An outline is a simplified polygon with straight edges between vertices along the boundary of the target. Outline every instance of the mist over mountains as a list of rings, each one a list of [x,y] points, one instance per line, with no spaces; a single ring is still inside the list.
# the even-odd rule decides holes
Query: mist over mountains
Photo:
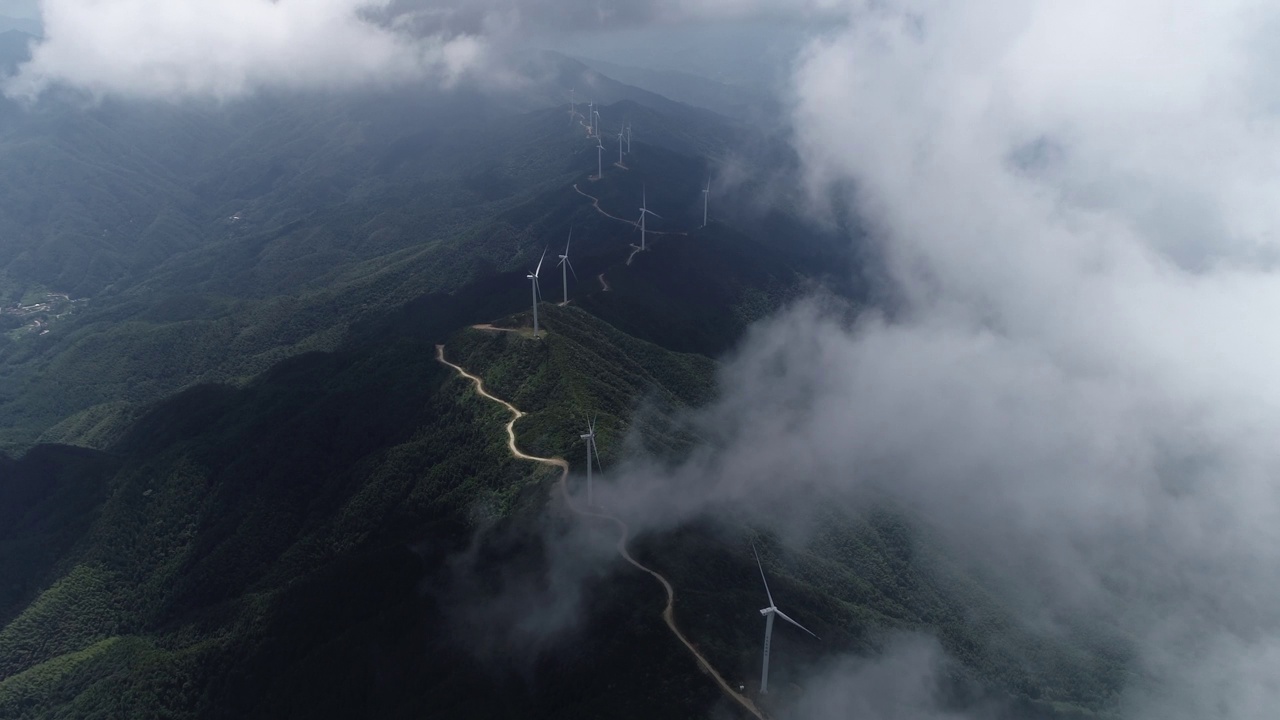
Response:
[[[0,717],[180,717],[611,717],[1266,718],[1275,704],[1277,516],[1273,334],[1275,113],[1270,3],[1228,2],[1171,15],[1155,2],[658,2],[648,3],[236,2],[220,4],[44,1],[42,41],[17,26],[0,36],[0,58],[10,70],[0,123]],[[763,594],[753,548],[780,606],[823,639],[776,631],[770,694],[758,693]],[[540,337],[532,338],[528,274],[573,228],[574,275],[543,269]],[[598,517],[584,513],[583,425],[599,426]],[[438,352],[520,410],[508,447],[507,411],[435,358]],[[640,201],[657,211],[646,252],[635,252]],[[673,588],[672,624],[691,639],[696,659],[663,620],[664,583]],[[601,139],[586,137],[585,103],[600,111]]]

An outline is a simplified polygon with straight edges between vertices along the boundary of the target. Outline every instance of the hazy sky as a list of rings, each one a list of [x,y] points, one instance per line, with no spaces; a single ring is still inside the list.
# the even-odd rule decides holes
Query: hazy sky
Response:
[[[0,0],[0,15],[4,15],[14,17],[31,19],[38,18],[40,14],[39,4],[38,0]]]

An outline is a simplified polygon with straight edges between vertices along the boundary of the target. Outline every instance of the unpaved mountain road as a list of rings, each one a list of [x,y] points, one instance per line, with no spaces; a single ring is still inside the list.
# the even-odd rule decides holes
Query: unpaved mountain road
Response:
[[[507,332],[518,333],[522,330],[518,328],[506,328],[498,327],[488,323],[484,324],[477,324],[470,326],[473,329],[492,332]]]
[[[506,408],[513,416],[506,426],[509,451],[516,458],[552,466],[561,469],[558,484],[566,506],[575,514],[604,520],[613,523],[620,531],[617,547],[617,552],[626,562],[657,580],[666,592],[666,604],[662,612],[662,617],[667,626],[693,657],[701,669],[712,677],[723,693],[758,720],[766,720],[765,716],[750,699],[735,691],[683,633],[676,624],[674,616],[674,588],[664,576],[634,559],[629,551],[630,528],[624,521],[613,515],[588,509],[584,510],[577,507],[570,496],[567,483],[569,471],[569,464],[563,458],[545,458],[529,455],[521,451],[517,444],[514,423],[525,414],[512,404],[491,394],[486,390],[482,379],[445,358],[445,345],[436,345],[438,361],[456,371],[460,376],[471,381],[479,395]]]
[[[575,182],[573,189],[579,194],[591,200],[594,208],[603,216],[634,226],[638,225],[635,221],[627,220],[611,214],[603,210],[600,206],[598,198],[590,195],[582,191]],[[684,231],[658,231],[646,229],[646,233],[651,235],[670,236],[688,236],[689,233]]]

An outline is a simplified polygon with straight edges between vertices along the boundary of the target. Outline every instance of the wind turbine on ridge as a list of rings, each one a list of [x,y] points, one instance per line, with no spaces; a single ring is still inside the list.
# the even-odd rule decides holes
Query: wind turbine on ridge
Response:
[[[597,136],[598,162],[598,170],[596,176],[597,180],[603,178],[602,165],[602,160],[603,146],[599,136]]]
[[[577,282],[576,272],[573,268],[569,259],[569,247],[571,243],[572,235],[572,227],[571,227],[566,245],[565,253],[559,256],[560,262],[557,264],[562,267],[563,295],[563,300],[562,304],[567,304],[568,299],[567,292],[567,273],[572,270]]]
[[[646,215],[651,215],[662,220],[661,216],[647,209],[647,189],[642,184],[642,205],[640,209],[641,214],[638,223],[641,233],[642,242],[639,248],[642,251],[646,250],[646,232],[647,234],[646,219]]]
[[[704,213],[702,227],[705,228],[708,221],[708,208],[710,184],[710,177],[708,176],[703,192],[704,196]]]
[[[536,340],[538,336],[538,304],[540,292],[539,283],[539,278],[540,270],[546,255],[547,249],[545,249],[534,272],[526,276],[531,280],[533,307],[533,336]]]
[[[588,507],[593,507],[592,457],[594,452],[596,464],[599,464],[598,449],[596,445],[596,419],[588,420],[588,432],[579,436],[586,442],[587,456],[587,503]]]
[[[766,617],[766,625],[764,641],[763,662],[761,685],[760,691],[762,695],[767,694],[770,648],[774,617],[777,616],[790,623],[817,639],[819,637],[807,629],[778,609],[772,598],[758,553],[753,543],[753,551],[766,591],[770,605],[759,612]]]
[[[620,168],[626,169],[623,159],[623,142],[624,130],[620,128],[618,135],[619,149],[619,158],[616,165]]]

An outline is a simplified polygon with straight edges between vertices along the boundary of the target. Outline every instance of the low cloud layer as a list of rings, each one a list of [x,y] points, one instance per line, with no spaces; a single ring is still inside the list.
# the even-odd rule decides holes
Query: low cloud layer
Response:
[[[495,49],[509,50],[537,34],[640,26],[713,18],[729,18],[823,9],[830,0],[531,0],[481,0],[475,3],[458,0],[175,0],[159,3],[144,0],[41,0],[45,39],[35,44],[33,56],[3,88],[8,96],[33,99],[52,87],[67,86],[98,95],[170,99],[192,98],[233,99],[264,89],[340,90],[413,82],[451,84],[469,78],[508,76],[493,57]]]
[[[1169,5],[1154,0],[1058,2],[892,0],[849,4],[849,26],[809,46],[794,77],[795,135],[816,198],[848,182],[897,297],[890,314],[867,312],[853,324],[820,302],[805,303],[757,329],[723,375],[726,396],[702,419],[715,444],[669,474],[638,463],[622,473],[613,506],[650,509],[655,528],[725,505],[756,506],[785,533],[804,533],[809,498],[846,498],[855,507],[868,488],[914,510],[948,546],[1008,577],[1031,626],[1067,616],[1118,629],[1134,641],[1136,665],[1120,709],[1133,718],[1267,718],[1280,696],[1280,431],[1280,337],[1273,320],[1280,310],[1280,174],[1280,87],[1273,81],[1280,7],[1272,1]],[[812,717],[849,717],[863,706],[837,699],[813,707]]]
[[[183,0],[155,3],[144,0],[43,0],[42,7],[46,39],[34,46],[33,57],[5,87],[8,95],[33,98],[53,85],[67,85],[99,95],[111,94],[147,98],[196,97],[222,99],[238,97],[261,88],[338,89],[415,80],[454,81],[482,60],[483,45],[478,38],[467,34],[415,36],[392,25],[375,23],[371,14],[387,3],[377,0],[233,0],[214,2]]]

